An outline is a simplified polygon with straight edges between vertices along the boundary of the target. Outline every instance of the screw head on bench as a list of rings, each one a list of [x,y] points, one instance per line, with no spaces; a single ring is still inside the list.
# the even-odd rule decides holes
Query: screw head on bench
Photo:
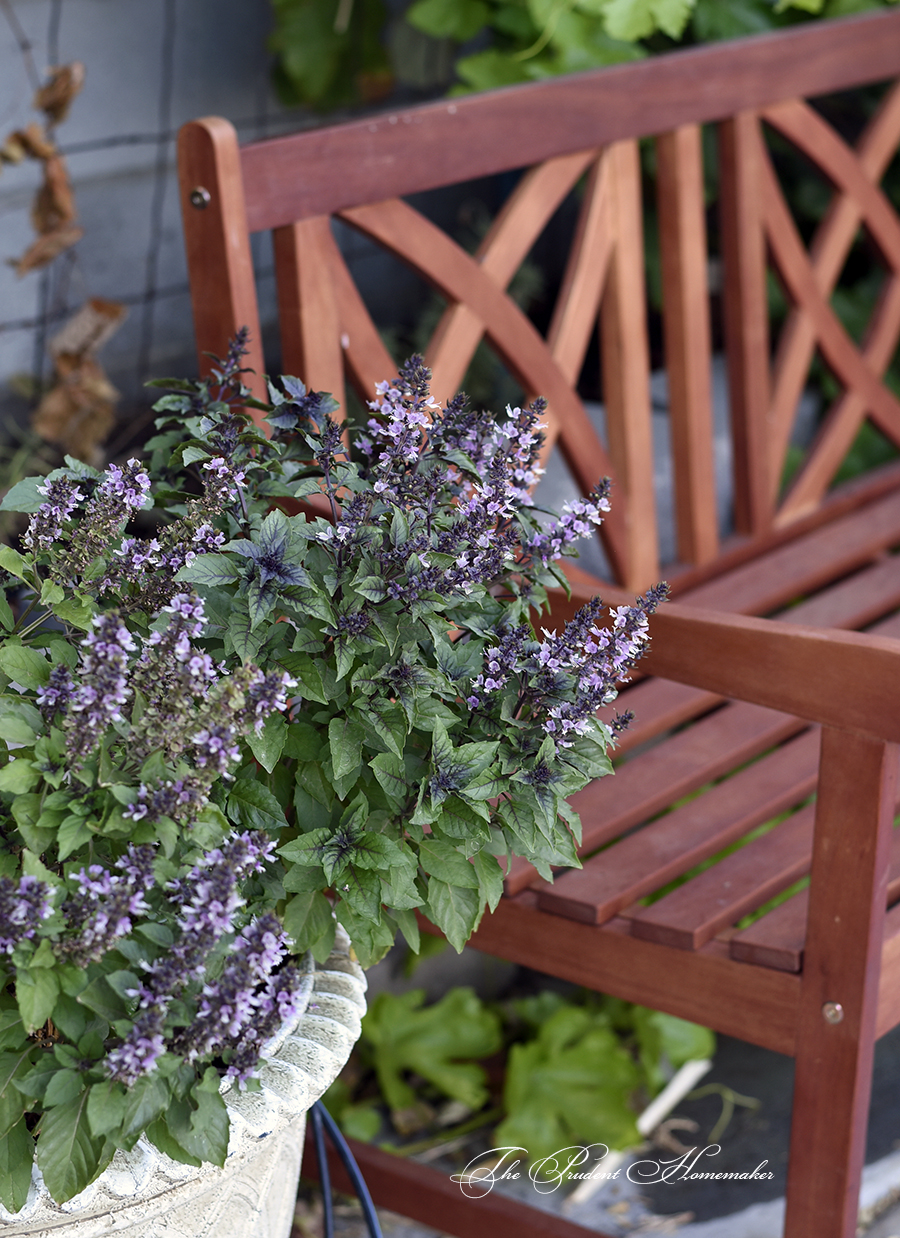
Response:
[[[825,1021],[833,1025],[838,1024],[844,1019],[844,1012],[841,1004],[834,1002],[826,1002],[822,1008],[822,1013]]]
[[[196,209],[205,209],[211,201],[211,196],[208,190],[203,187],[196,187],[190,192],[189,199],[192,206]]]

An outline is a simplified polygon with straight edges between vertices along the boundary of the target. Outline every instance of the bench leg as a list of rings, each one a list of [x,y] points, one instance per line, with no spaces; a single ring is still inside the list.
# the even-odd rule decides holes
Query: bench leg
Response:
[[[798,1027],[785,1238],[855,1238],[869,1105],[896,768],[896,748],[845,733],[825,729],[822,742],[809,912]]]

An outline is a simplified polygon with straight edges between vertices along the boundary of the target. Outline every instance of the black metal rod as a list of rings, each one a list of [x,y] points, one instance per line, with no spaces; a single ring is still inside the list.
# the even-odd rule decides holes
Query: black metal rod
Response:
[[[323,1123],[346,1170],[360,1202],[369,1233],[370,1238],[383,1238],[377,1214],[369,1192],[358,1166],[344,1137],[331,1115],[321,1102],[317,1102],[312,1108],[314,1136],[316,1131],[316,1119]],[[327,1171],[321,1178],[323,1193],[326,1189]],[[330,1237],[326,1229],[326,1237]]]
[[[320,1103],[316,1102],[310,1110],[310,1115],[323,1202],[323,1238],[334,1238],[334,1221],[332,1192],[325,1144],[322,1113],[328,1113]]]

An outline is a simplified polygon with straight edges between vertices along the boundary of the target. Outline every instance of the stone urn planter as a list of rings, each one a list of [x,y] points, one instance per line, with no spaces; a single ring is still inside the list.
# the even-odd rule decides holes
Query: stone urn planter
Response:
[[[347,936],[339,928],[334,951],[322,967],[309,960],[305,1008],[296,1023],[268,1045],[260,1072],[260,1092],[228,1091],[225,1097],[231,1123],[228,1157],[223,1169],[208,1164],[196,1169],[171,1160],[142,1137],[131,1153],[117,1152],[110,1166],[85,1191],[61,1206],[52,1201],[36,1169],[26,1206],[14,1216],[0,1205],[0,1236],[8,1238],[94,1238],[112,1234],[136,1238],[288,1238],[292,1222],[308,1109],[336,1078],[360,1032],[360,1020],[365,1011],[365,975],[350,956]]]

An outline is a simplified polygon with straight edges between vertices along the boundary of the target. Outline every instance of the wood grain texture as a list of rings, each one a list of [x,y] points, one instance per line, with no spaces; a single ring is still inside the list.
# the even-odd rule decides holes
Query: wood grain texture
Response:
[[[618,143],[609,150],[614,218],[615,242],[610,258],[601,312],[601,340],[606,427],[614,478],[620,486],[613,490],[613,509],[620,504],[625,516],[625,569],[617,574],[624,585],[639,592],[657,582],[659,571],[649,385],[649,347],[646,312],[640,167],[637,142]],[[576,452],[568,424],[564,423],[561,443],[571,468],[583,449],[579,442]]]
[[[327,233],[330,237],[330,222],[326,216],[274,230],[273,241],[283,368],[284,372],[301,378],[312,391],[329,391],[341,406],[345,406],[343,363],[339,317],[329,260]]]
[[[782,1053],[794,1053],[794,1024],[801,983],[796,975],[732,961],[724,944],[714,941],[691,953],[641,941],[631,935],[629,921],[619,917],[600,927],[576,922],[537,909],[534,892],[526,891],[511,899],[502,899],[495,913],[485,916],[469,944],[488,953],[595,990],[664,1011]]]
[[[594,924],[605,922],[638,899],[653,892],[738,839],[754,827],[797,805],[815,789],[819,739],[814,731],[802,735],[707,790],[699,796],[625,838],[587,862],[582,869],[566,872],[552,884],[543,883],[538,890],[538,906],[543,910]]]
[[[759,536],[771,525],[771,485],[765,421],[770,401],[769,334],[765,273],[765,238],[760,166],[764,155],[757,117],[745,109],[719,126],[720,192],[720,221],[724,270],[723,306],[732,439],[734,447],[735,527],[739,533]]]
[[[633,934],[642,939],[690,950],[696,949],[791,885],[808,871],[812,848],[814,809],[808,805],[764,835],[750,842],[649,906],[638,910],[631,920]],[[743,958],[741,954],[732,950],[732,957]]]
[[[817,805],[807,933],[799,1014],[785,1232],[841,1234],[849,1238],[856,1233],[859,1187],[865,1149],[890,848],[897,781],[897,747],[827,729],[822,732],[821,770]],[[841,1023],[829,1024],[822,1015],[825,1002],[839,1003],[844,1011]]]
[[[476,255],[477,261],[498,287],[505,290],[554,212],[569,193],[577,180],[597,158],[596,152],[591,151],[546,161],[526,173],[498,214]],[[449,306],[442,316],[426,351],[426,360],[432,369],[432,393],[437,400],[443,402],[455,395],[462,385],[466,369],[484,333],[484,324],[469,303],[457,303]],[[576,379],[562,366],[570,382]]]
[[[883,80],[900,73],[900,14],[889,12],[806,26],[735,42],[725,42],[634,63],[397,111],[247,146],[241,156],[245,182],[254,188],[249,200],[249,227],[255,232],[395,195],[405,195],[514,168],[530,166],[559,155],[604,146],[619,140],[655,135],[686,124],[715,121],[786,98],[826,93],[866,81]]]
[[[691,124],[657,138],[657,189],[662,269],[664,332],[676,506],[677,555],[684,562],[705,563],[714,560],[718,551],[716,486],[714,473],[712,401],[710,373],[711,342],[703,170],[700,127]]]
[[[243,378],[257,399],[266,399],[260,326],[236,131],[229,122],[216,117],[189,123],[180,130],[178,142],[179,182],[197,350],[202,374],[208,374],[212,362],[206,353],[224,358],[233,335],[243,326],[249,328],[248,352],[244,364],[254,371]],[[194,189],[203,189],[210,197],[204,209],[197,209],[189,200]]]
[[[611,1238],[602,1231],[584,1228],[556,1214],[544,1212],[494,1190],[478,1198],[467,1198],[458,1184],[443,1172],[385,1151],[371,1144],[349,1139],[348,1143],[376,1206],[388,1207],[402,1216],[429,1226],[439,1218],[441,1232],[459,1238]],[[334,1189],[355,1196],[355,1189],[331,1144],[326,1141],[329,1174]],[[302,1172],[318,1182],[319,1176],[311,1131],[307,1129]]]

